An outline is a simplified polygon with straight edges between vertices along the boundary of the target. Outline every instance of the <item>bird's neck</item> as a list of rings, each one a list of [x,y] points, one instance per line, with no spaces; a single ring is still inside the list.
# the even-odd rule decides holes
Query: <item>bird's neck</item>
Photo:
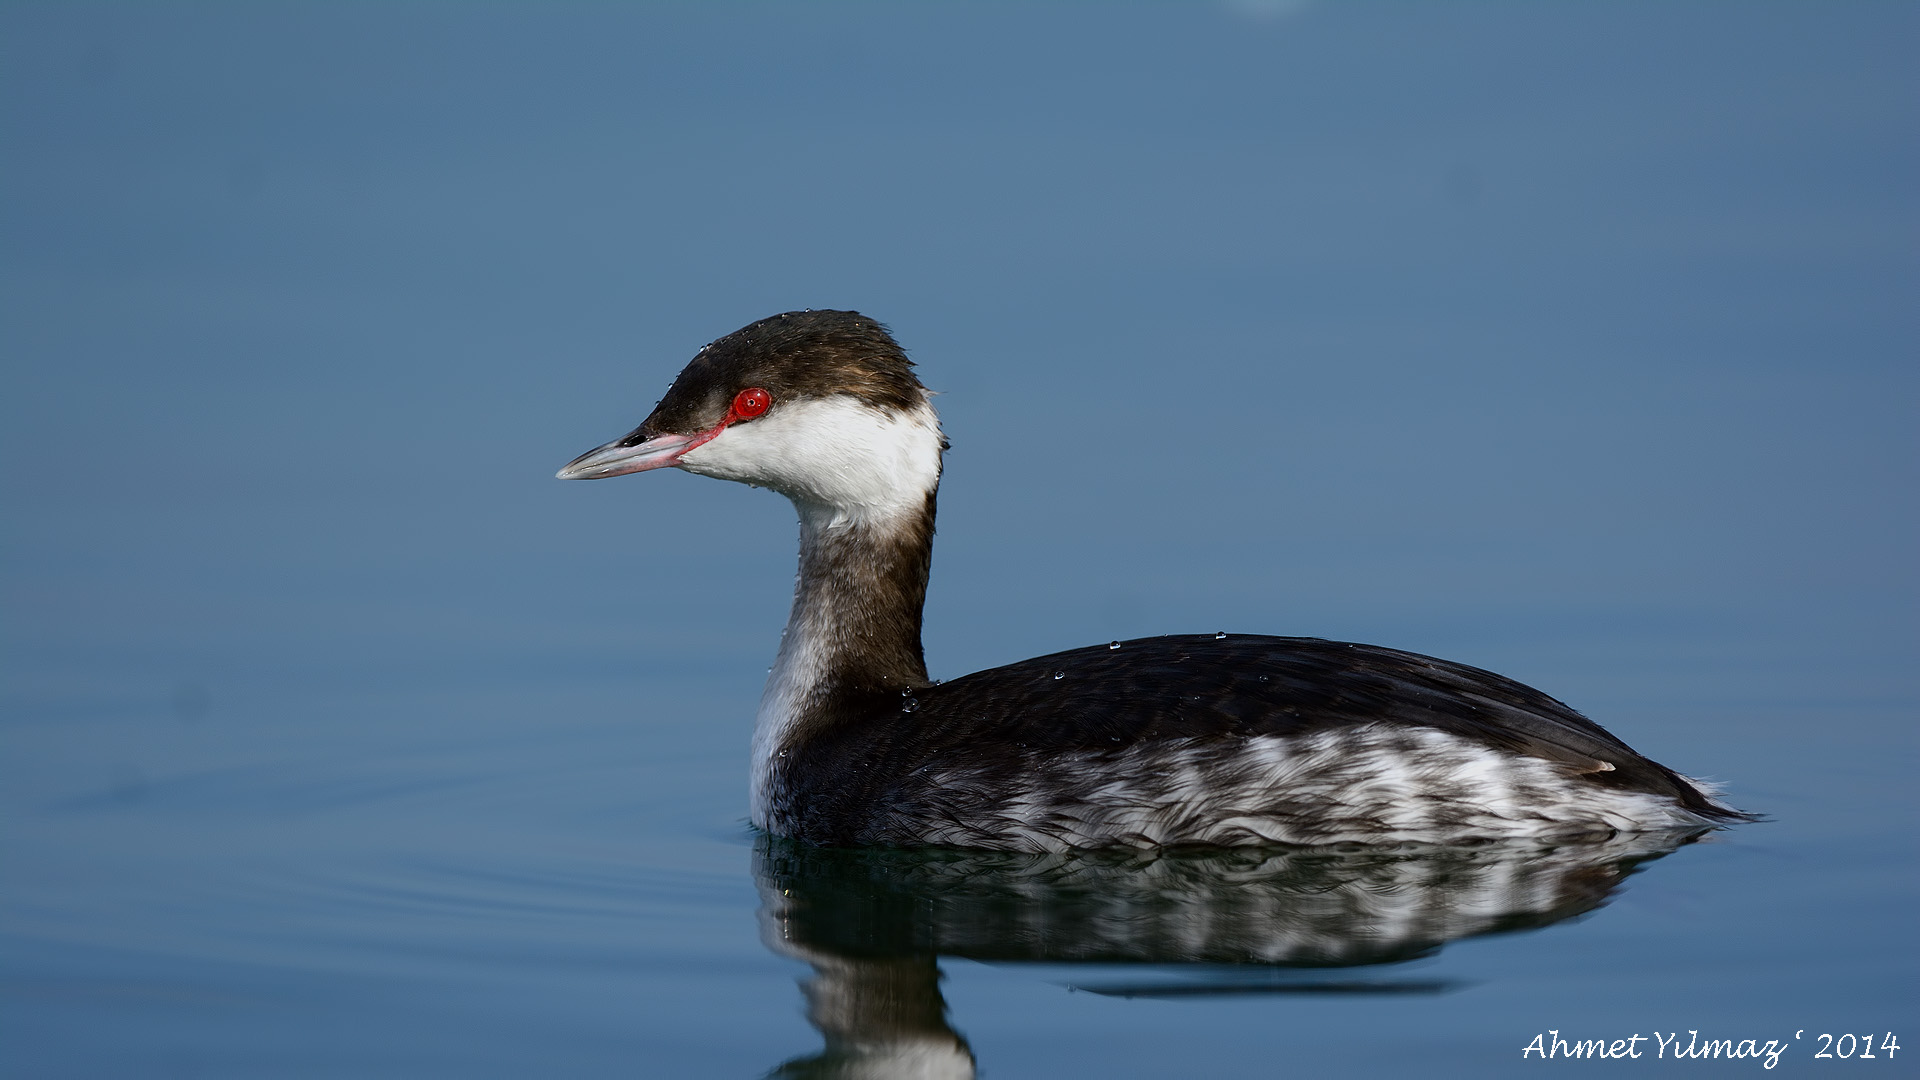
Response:
[[[754,736],[754,816],[758,822],[775,759],[806,723],[827,721],[834,702],[902,692],[929,684],[921,643],[921,621],[930,568],[936,491],[928,490],[920,507],[884,513],[863,513],[795,500],[800,516],[800,560],[794,600],[775,664],[763,693]]]
[[[921,622],[930,568],[935,496],[930,492],[919,512],[872,518],[851,517],[827,508],[801,506],[800,559],[796,590],[776,669],[804,651],[809,681],[839,690],[899,690],[928,684],[921,643]]]

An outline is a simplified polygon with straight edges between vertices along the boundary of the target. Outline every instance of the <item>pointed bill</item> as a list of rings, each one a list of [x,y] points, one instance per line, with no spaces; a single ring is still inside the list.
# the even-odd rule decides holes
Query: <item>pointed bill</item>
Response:
[[[580,456],[556,473],[559,479],[600,479],[677,465],[685,453],[706,440],[699,435],[660,434],[635,442],[636,433],[594,449]]]

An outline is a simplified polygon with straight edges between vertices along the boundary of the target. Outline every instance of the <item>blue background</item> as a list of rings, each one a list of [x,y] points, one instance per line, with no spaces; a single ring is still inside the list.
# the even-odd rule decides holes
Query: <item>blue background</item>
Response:
[[[698,345],[766,313],[851,306],[888,322],[922,367],[951,435],[926,641],[936,677],[1110,638],[1219,629],[1366,640],[1498,669],[1571,702],[1647,753],[1774,817],[1653,866],[1608,910],[1573,927],[1457,945],[1435,962],[1473,988],[1433,1000],[1118,1001],[1071,993],[1029,970],[949,963],[951,1014],[991,1075],[1275,1075],[1292,1070],[1498,1072],[1548,1026],[1608,1036],[1702,1026],[1737,1037],[1894,1028],[1913,1014],[1915,611],[1920,9],[1911,4],[1228,5],[29,5],[0,8],[0,423],[4,710],[0,729],[0,1037],[18,1075],[743,1075],[809,1050],[791,963],[758,945],[745,825],[745,736],[789,597],[793,516],[779,499],[675,473],[590,485],[549,479],[566,459],[632,427]]]

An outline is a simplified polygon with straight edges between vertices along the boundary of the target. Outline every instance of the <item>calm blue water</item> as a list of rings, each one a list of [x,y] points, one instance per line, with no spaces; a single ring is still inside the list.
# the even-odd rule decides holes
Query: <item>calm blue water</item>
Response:
[[[1915,1075],[1916,461],[1920,154],[1915,5],[1416,6],[1243,3],[1211,7],[31,6],[0,9],[0,555],[0,1074],[27,1077],[910,1075],[1050,1076],[1541,1075],[1531,1039],[1641,1039],[1634,1073],[1766,1073],[1761,1061],[1654,1060],[1656,1035],[1791,1043],[1771,1074]],[[571,486],[548,479],[571,456],[631,428],[697,346],[758,316],[801,306],[854,306],[890,323],[936,389],[951,438],[926,645],[937,677],[1110,638],[1219,629],[1365,640],[1492,667],[1569,700],[1639,748],[1772,819],[1676,845],[1059,859],[796,852],[745,827],[745,738],[788,600],[794,526],[778,498],[674,473]],[[1820,1034],[1857,1036],[1848,1060],[1815,1061]],[[1860,1058],[1862,1034],[1912,1048]]]

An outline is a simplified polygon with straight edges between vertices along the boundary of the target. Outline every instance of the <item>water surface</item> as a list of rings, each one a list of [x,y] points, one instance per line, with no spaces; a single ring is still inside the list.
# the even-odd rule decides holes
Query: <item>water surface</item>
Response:
[[[1818,1034],[1914,1033],[1916,351],[1914,7],[1236,5],[1134,8],[26,6],[0,12],[0,395],[4,712],[0,717],[0,1070],[19,1077],[813,1075],[882,1062],[1020,1076],[1538,1075],[1534,1037],[1794,1039],[1773,1071],[1902,1074],[1906,1058],[1816,1062]],[[1370,641],[1496,669],[1569,701],[1657,760],[1720,781],[1766,824],[1613,846],[1032,857],[797,851],[745,827],[745,740],[789,596],[793,517],[776,497],[678,474],[563,486],[551,471],[637,422],[694,348],[756,317],[802,306],[855,306],[892,324],[934,388],[951,437],[926,643],[936,677],[1110,639],[1215,629]],[[1641,1059],[1633,1071],[1763,1071],[1762,1064]]]

